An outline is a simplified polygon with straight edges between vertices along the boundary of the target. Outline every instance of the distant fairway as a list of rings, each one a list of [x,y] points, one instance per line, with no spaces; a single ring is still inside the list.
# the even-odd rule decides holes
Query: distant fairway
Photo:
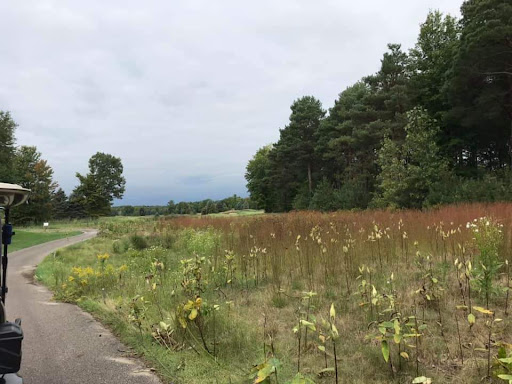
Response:
[[[243,210],[232,210],[219,213],[208,214],[210,215],[207,216],[219,217],[240,216],[245,216],[260,215],[265,213],[264,210],[245,209]]]
[[[15,236],[13,236],[12,243],[9,247],[9,251],[13,252],[18,250],[36,245],[47,242],[59,239],[73,236],[77,235],[81,233],[81,231],[65,231],[49,230],[45,232],[40,230],[36,231],[22,230],[15,230]]]

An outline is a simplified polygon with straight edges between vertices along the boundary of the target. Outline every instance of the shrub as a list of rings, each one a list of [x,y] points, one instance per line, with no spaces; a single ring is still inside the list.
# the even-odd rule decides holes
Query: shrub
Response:
[[[130,236],[130,241],[132,246],[137,250],[143,250],[147,248],[148,247],[148,243],[146,239],[143,236],[135,234]]]

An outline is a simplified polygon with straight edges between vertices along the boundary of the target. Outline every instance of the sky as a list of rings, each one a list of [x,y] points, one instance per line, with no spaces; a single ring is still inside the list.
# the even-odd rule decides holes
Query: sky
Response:
[[[414,46],[419,28],[430,9],[458,16],[462,0],[263,0],[253,1],[227,0],[87,0],[1,0],[0,6],[0,110],[10,111],[18,126],[16,135],[18,145],[35,145],[53,168],[56,181],[69,194],[77,183],[75,172],[86,173],[88,159],[98,151],[121,157],[127,182],[124,199],[116,204],[165,205],[169,200],[192,201],[208,198],[218,199],[233,195],[247,196],[244,175],[246,165],[258,148],[278,140],[279,130],[287,124],[292,102],[301,96],[312,95],[321,100],[325,109],[330,108],[340,92],[364,76],[375,73],[388,43],[401,43],[406,50]]]

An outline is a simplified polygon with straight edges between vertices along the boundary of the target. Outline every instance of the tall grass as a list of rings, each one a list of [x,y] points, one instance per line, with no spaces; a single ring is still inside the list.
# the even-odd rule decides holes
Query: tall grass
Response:
[[[123,332],[137,338],[148,352],[158,346],[162,350],[153,361],[162,373],[179,382],[247,382],[251,366],[269,382],[285,382],[294,376],[298,366],[302,374],[317,382],[373,383],[410,382],[417,376],[429,377],[436,382],[476,383],[489,374],[495,381],[500,368],[492,365],[492,357],[512,343],[512,323],[506,316],[510,275],[506,273],[512,247],[512,203],[449,206],[427,211],[379,211],[323,213],[310,212],[242,217],[178,217],[139,221],[108,221],[100,224],[101,237],[88,244],[61,251],[57,256],[46,260],[40,268],[40,277],[54,288],[58,297],[67,301],[95,303],[94,309],[125,325]],[[488,221],[501,233],[488,245],[489,238],[476,236],[474,228]],[[484,273],[485,263],[492,266],[494,273]],[[468,226],[481,216],[488,218]]]

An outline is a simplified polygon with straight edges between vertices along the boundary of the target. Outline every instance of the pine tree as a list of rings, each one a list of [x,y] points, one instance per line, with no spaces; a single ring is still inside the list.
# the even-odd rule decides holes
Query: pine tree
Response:
[[[15,182],[15,175],[13,166],[13,162],[15,151],[15,132],[17,125],[11,117],[9,112],[0,111],[0,182],[10,183]]]

